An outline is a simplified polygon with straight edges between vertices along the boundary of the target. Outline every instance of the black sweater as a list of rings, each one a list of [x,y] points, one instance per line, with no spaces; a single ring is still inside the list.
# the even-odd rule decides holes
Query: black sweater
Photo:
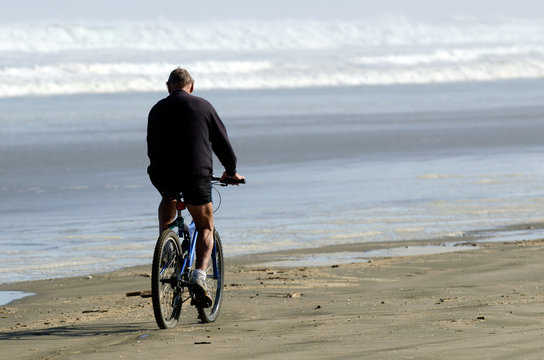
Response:
[[[148,117],[147,140],[148,154],[150,162],[147,173],[160,175],[173,174],[189,179],[208,177],[213,173],[213,151],[221,162],[229,176],[236,174],[236,158],[224,125],[211,104],[206,100],[181,90],[177,90],[158,102],[151,110]]]

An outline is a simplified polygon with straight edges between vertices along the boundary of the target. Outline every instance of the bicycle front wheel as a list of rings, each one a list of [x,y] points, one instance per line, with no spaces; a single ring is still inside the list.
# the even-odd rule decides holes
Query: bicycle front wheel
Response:
[[[177,280],[181,267],[180,242],[177,234],[173,231],[169,230],[165,230],[158,239],[155,249],[153,258],[151,282],[153,308],[156,321],[159,327],[163,329],[172,328],[176,325],[180,315],[182,302],[181,295],[181,289],[178,285]]]
[[[197,308],[199,316],[202,322],[207,323],[214,322],[218,317],[221,305],[224,283],[224,272],[223,251],[221,241],[218,233],[214,228],[214,248],[206,270],[208,291],[213,300],[212,306],[208,308]]]

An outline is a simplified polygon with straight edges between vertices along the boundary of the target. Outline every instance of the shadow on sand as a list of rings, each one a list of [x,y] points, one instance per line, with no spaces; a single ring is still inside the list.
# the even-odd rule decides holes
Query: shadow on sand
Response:
[[[155,331],[151,324],[133,323],[129,324],[93,324],[78,326],[65,326],[40,329],[24,329],[0,333],[0,341],[13,340],[29,340],[38,337],[50,336],[64,338],[92,337],[114,335],[130,335],[132,334],[146,337],[150,335],[142,335],[139,333],[146,332]]]

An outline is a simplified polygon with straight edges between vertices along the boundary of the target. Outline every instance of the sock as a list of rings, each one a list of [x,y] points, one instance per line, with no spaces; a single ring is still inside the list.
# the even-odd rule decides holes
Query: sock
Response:
[[[205,272],[203,270],[199,269],[195,269],[193,272],[194,274],[193,276],[197,274],[198,274],[199,277],[205,277],[207,276]]]

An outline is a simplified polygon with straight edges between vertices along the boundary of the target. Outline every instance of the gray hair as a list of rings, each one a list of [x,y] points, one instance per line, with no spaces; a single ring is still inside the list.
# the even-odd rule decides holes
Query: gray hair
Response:
[[[193,79],[187,70],[180,67],[178,67],[171,72],[168,79],[168,83],[177,84],[181,84],[182,87],[186,86],[186,85],[194,83]]]

